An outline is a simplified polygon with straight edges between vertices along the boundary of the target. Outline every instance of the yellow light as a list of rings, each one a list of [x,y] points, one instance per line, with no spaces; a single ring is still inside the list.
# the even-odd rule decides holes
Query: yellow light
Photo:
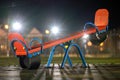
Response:
[[[5,25],[5,29],[9,29],[9,26],[7,25]]]
[[[101,44],[100,42],[100,46],[103,46],[104,45],[103,41]]]
[[[45,30],[45,33],[48,34],[50,33],[49,30]]]
[[[0,48],[3,50],[7,49],[7,46],[5,45],[1,45]]]
[[[65,45],[66,50],[68,47],[68,45]]]
[[[2,45],[0,46],[2,50],[4,47],[4,45]]]
[[[92,42],[88,41],[87,45],[90,46],[92,46]]]

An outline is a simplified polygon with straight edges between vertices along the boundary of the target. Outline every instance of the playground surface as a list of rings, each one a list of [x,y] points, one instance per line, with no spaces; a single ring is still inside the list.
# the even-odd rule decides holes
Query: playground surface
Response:
[[[21,67],[12,65],[3,67],[4,66],[0,66],[0,80],[120,80],[120,64],[88,64],[88,67],[87,68],[83,68],[81,64],[79,63],[74,64],[72,68],[67,65],[69,64],[65,64],[65,66],[62,70],[60,67],[60,65],[55,63],[56,64],[51,64],[51,67],[50,68],[46,68],[45,65],[42,64],[38,69],[32,70],[25,69],[21,69]]]

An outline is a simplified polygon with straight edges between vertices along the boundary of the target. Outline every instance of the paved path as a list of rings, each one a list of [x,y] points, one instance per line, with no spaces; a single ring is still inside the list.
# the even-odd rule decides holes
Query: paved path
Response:
[[[61,70],[60,65],[56,64],[51,64],[51,67],[49,68],[45,68],[44,65],[41,65],[39,69],[35,70],[28,70],[22,69],[18,66],[12,66],[12,65],[10,66],[0,67],[0,80],[120,80],[120,64],[89,64],[88,68],[84,68],[80,65],[82,64],[74,64],[72,68],[70,67],[66,64],[64,69],[62,69]]]

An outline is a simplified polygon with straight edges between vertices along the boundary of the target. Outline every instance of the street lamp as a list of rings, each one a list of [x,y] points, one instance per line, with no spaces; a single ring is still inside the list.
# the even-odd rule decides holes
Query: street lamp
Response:
[[[50,38],[50,32],[47,28],[45,31],[44,41],[47,42]],[[45,55],[44,53],[45,57],[50,51],[50,49],[46,49],[48,50],[45,50]]]
[[[21,29],[21,24],[17,22],[13,23],[12,29],[16,30],[17,31]],[[7,24],[5,24],[4,27],[6,29],[7,33],[7,37],[8,37],[9,32],[10,28],[11,27]],[[6,43],[7,47],[7,51],[6,49],[7,53],[8,58],[9,57],[9,53],[10,49],[9,48],[9,44],[8,39],[6,37],[7,41],[7,45]]]
[[[45,34],[50,34],[50,31],[49,30],[45,30]]]
[[[19,22],[15,22],[14,24],[13,22],[12,28],[17,31],[21,29],[21,24]]]
[[[58,32],[59,34],[59,28],[57,26],[53,26],[55,27],[52,27],[51,32],[56,35]]]
[[[7,31],[9,28],[9,27],[6,23],[5,28]]]
[[[47,28],[45,31],[45,41],[48,41],[49,40],[49,36],[51,35],[49,35],[50,33],[50,32]]]
[[[9,58],[9,43],[7,38],[6,37],[7,41],[7,45],[6,43],[7,46],[6,50],[7,49],[6,52],[7,50],[7,55]],[[7,36],[8,38],[9,29],[9,25],[5,24],[4,28],[7,30]]]
[[[92,46],[92,42],[90,41],[88,41],[87,44],[88,46]]]

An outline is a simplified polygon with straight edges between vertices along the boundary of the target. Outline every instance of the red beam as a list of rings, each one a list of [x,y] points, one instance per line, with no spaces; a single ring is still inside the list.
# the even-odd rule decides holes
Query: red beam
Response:
[[[85,31],[81,31],[71,35],[67,37],[55,40],[50,41],[43,44],[43,50],[57,45],[74,39],[80,38],[85,34],[91,34],[96,32],[96,29],[90,28],[92,29],[89,29]],[[16,55],[21,56],[22,55],[26,55],[25,49],[24,51],[22,44],[21,46],[20,42],[19,44],[15,44],[13,45],[20,48],[16,50]],[[26,44],[25,40],[23,39],[22,35],[21,35],[17,33],[14,33],[10,36],[9,34],[9,39],[11,40],[15,38],[13,37],[15,37],[21,40]],[[41,44],[40,44],[35,47],[33,46],[30,50],[29,48],[29,53],[32,54],[33,52],[37,52],[41,50]],[[106,28],[104,27],[99,27],[99,30],[103,30]],[[18,43],[17,41],[16,43]]]
[[[55,40],[47,42],[43,44],[43,49],[46,49],[57,45],[68,41],[82,37],[84,34],[91,34],[96,32],[96,29],[89,29],[89,30],[78,32],[74,34],[67,37]],[[37,47],[32,47],[32,48],[29,52],[31,53],[36,52],[41,50],[41,48],[39,44]],[[106,28],[102,27],[100,28],[98,29],[100,30],[104,30]]]

